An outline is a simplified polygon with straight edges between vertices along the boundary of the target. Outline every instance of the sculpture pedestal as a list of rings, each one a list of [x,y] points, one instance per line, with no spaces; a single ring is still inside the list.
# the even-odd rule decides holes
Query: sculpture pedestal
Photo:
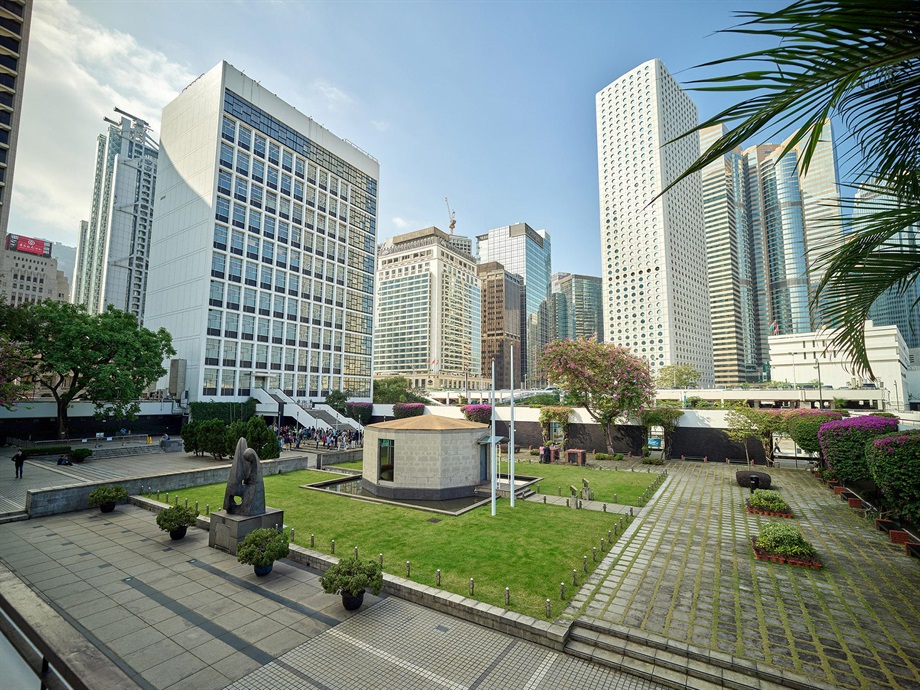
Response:
[[[237,544],[245,538],[248,534],[256,529],[282,527],[284,523],[284,514],[282,509],[266,508],[266,513],[255,516],[245,516],[234,514],[230,514],[223,510],[215,511],[210,514],[209,546],[229,553],[233,556],[237,556]]]

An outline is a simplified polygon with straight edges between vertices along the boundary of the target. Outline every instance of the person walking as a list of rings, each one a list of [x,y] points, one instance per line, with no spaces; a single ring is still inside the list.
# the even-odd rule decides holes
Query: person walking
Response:
[[[12,460],[15,464],[15,478],[23,478],[23,468],[26,457],[21,448],[12,458]]]

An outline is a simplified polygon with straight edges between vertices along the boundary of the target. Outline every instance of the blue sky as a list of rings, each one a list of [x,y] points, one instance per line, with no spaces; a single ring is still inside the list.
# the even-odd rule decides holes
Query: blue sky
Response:
[[[161,108],[191,81],[224,58],[333,132],[380,159],[379,239],[433,225],[447,230],[446,196],[457,216],[457,234],[471,236],[521,220],[552,234],[554,270],[600,275],[594,95],[601,88],[641,62],[658,56],[682,83],[703,75],[692,66],[749,49],[742,37],[716,33],[737,23],[734,10],[779,8],[778,2],[727,1],[511,2],[335,2],[200,0],[35,0],[9,231],[75,245],[80,220],[89,216],[96,138],[115,105],[150,121],[157,137]],[[731,103],[723,96],[694,93],[702,118]]]

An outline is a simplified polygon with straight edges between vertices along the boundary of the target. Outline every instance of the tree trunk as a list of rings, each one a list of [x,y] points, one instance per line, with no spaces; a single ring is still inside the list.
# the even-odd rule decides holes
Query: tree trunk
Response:
[[[604,425],[607,453],[613,455],[614,453],[613,445],[612,440],[612,423],[609,422]]]
[[[61,399],[56,400],[57,407],[58,439],[63,440],[67,438],[68,426],[68,402]]]

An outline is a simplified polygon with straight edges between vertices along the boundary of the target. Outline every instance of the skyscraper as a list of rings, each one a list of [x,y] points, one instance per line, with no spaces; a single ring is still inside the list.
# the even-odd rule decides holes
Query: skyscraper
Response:
[[[491,362],[495,360],[495,388],[508,389],[511,384],[511,367],[513,362],[515,385],[519,387],[521,380],[521,361],[522,355],[521,318],[523,282],[520,276],[509,272],[497,261],[478,264],[478,275],[480,280],[482,325],[481,330],[481,370],[486,375],[490,374]]]
[[[699,157],[699,138],[696,133],[680,137],[698,125],[697,109],[658,59],[645,62],[608,85],[596,95],[603,290],[604,335],[607,342],[623,345],[649,362],[653,376],[663,365],[687,364],[702,372],[701,385],[713,385],[713,367],[702,192],[700,175],[689,176],[661,197],[661,191]]]
[[[762,357],[767,360],[766,339],[771,333],[787,334],[812,332],[822,326],[821,307],[811,303],[821,275],[807,269],[821,253],[843,241],[837,174],[831,128],[828,121],[806,172],[800,168],[804,140],[787,151],[788,140],[780,145],[770,144],[748,148],[744,153],[747,172],[747,202],[754,254],[754,283],[759,297],[763,299],[760,320]]]
[[[2,27],[0,38],[0,110],[0,236],[4,235],[8,228],[10,195],[12,188],[26,67],[33,0],[8,0],[0,6],[0,16]]]
[[[224,61],[194,81],[164,108],[145,323],[150,328],[166,327],[179,355],[175,372],[185,367],[184,383],[174,387],[188,391],[190,400],[245,400],[257,389],[278,389],[286,395],[321,400],[331,390],[348,391],[354,398],[370,398],[376,239],[378,161],[339,138]]]
[[[81,221],[76,266],[72,291],[72,302],[85,305],[90,313],[101,313],[109,305],[130,313],[143,321],[156,184],[158,145],[150,136],[148,122],[117,109],[121,116],[119,123],[104,117],[109,124],[108,132],[98,136],[92,202],[89,221]]]
[[[753,248],[746,194],[745,160],[740,147],[702,170],[706,232],[706,242],[715,383],[719,386],[759,381],[761,372],[760,341],[761,334],[757,308],[758,304],[753,275]],[[700,131],[701,151],[705,152],[727,129],[720,124]]]
[[[487,233],[477,236],[478,258],[481,263],[498,262],[509,272],[521,276],[524,287],[521,332],[524,339],[521,367],[523,380],[536,376],[536,365],[542,351],[541,344],[536,336],[541,332],[541,326],[538,322],[540,306],[550,293],[551,259],[551,243],[549,233],[545,230],[535,230],[525,223],[517,223],[491,230]]]
[[[593,338],[600,342],[604,340],[602,301],[602,281],[600,277],[566,273],[556,273],[552,275],[551,286],[552,292],[564,295],[570,307],[572,323],[572,336],[557,335],[557,337]]]
[[[475,260],[471,255],[458,249],[450,236],[434,227],[389,238],[378,250],[376,309],[377,321],[374,346],[374,372],[382,376],[405,376],[414,382],[425,380],[423,387],[442,387],[440,378],[449,374],[454,381],[462,381],[465,375],[478,377],[480,370],[480,289]]]

